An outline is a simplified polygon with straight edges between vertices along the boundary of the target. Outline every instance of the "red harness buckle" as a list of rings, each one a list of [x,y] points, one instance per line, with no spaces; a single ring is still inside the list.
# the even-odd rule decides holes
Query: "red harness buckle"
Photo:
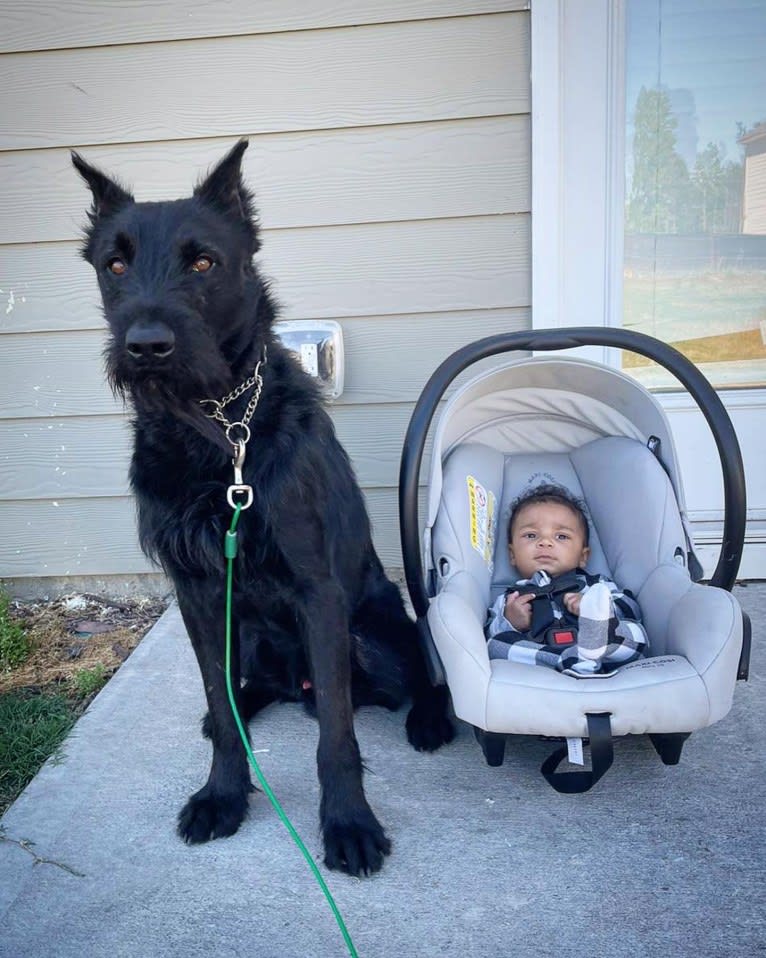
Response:
[[[547,636],[547,644],[560,648],[571,646],[576,642],[576,633],[570,629],[550,629]]]

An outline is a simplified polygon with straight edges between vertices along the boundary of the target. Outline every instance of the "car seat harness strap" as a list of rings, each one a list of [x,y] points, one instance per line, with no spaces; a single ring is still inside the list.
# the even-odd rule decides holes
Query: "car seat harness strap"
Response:
[[[580,576],[573,572],[553,577],[547,584],[540,585],[532,584],[516,589],[510,589],[505,592],[517,591],[521,594],[533,594],[530,633],[535,640],[551,645],[555,648],[574,643],[576,636],[576,622],[566,624],[571,627],[565,630],[556,629],[557,620],[553,608],[553,600],[558,599],[567,593],[580,591],[589,583],[582,580],[597,577],[589,576],[581,570],[577,570]],[[555,641],[555,637],[547,633],[565,631],[574,634],[569,642]]]
[[[613,742],[610,717],[612,713],[586,713],[591,757],[591,769],[571,772],[558,772],[557,768],[570,752],[566,745],[558,749],[542,763],[541,772],[548,782],[557,792],[565,794],[581,793],[589,790],[606,772],[611,767],[613,760]]]

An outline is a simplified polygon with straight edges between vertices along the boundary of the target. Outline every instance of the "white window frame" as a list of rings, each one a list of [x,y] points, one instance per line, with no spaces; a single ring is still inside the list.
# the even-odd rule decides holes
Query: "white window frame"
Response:
[[[533,0],[531,8],[532,150],[532,282],[533,328],[620,325],[622,314],[622,278],[624,206],[624,136],[614,134],[624,128],[624,5],[622,0]],[[589,357],[616,366],[619,358],[613,349],[591,347]]]

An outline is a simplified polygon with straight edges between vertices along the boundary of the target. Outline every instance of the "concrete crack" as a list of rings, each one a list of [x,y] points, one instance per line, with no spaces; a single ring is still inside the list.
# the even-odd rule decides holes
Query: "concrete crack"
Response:
[[[17,840],[9,837],[6,833],[4,826],[0,826],[0,842],[4,842],[15,845],[27,852],[34,858],[34,865],[43,864],[49,864],[68,872],[76,877],[86,877],[83,873],[79,872],[67,864],[50,859],[41,857],[33,850],[34,842],[28,839]]]

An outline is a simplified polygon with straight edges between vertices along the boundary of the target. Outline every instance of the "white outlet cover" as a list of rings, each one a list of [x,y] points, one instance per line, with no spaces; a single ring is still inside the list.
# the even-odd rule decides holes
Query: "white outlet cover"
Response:
[[[342,394],[344,386],[344,369],[345,361],[342,328],[338,322],[331,320],[295,320],[276,322],[274,329],[284,346],[296,355],[305,370],[322,384],[327,398],[331,400],[336,399]]]

